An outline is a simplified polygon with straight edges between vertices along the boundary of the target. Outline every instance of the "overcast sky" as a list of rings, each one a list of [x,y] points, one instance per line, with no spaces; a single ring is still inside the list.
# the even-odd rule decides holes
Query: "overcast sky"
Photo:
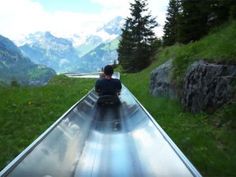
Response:
[[[129,14],[129,3],[133,0],[0,0],[0,34],[11,39],[16,41],[21,39],[27,34],[39,31],[49,31],[60,37],[68,37],[74,34],[83,35],[91,33],[116,16],[120,16],[127,17]],[[152,15],[157,17],[157,22],[161,25],[157,30],[157,35],[162,36],[162,27],[164,23],[166,11],[168,4],[168,0],[148,0],[150,10]]]

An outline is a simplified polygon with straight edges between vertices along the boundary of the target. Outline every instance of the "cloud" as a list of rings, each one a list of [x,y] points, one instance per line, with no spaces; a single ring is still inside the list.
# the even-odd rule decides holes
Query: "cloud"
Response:
[[[159,25],[156,30],[156,33],[158,37],[164,36],[163,35],[163,27],[165,23],[167,7],[168,7],[169,0],[149,0],[149,8],[151,11],[154,17],[155,15],[157,20],[157,21]]]
[[[10,0],[6,1],[4,0],[0,0],[0,34],[5,35],[8,37],[13,38],[13,39],[18,38],[23,35],[32,31],[43,28],[42,23],[45,27],[44,19],[48,16],[43,10],[40,4],[34,2],[34,3],[29,0],[16,0],[18,1]]]
[[[129,9],[130,5],[129,4],[135,0],[133,0],[92,0],[93,3],[97,3],[103,7],[103,11],[109,12],[109,14],[113,14],[113,16],[117,15],[121,15],[125,17],[130,15],[130,11]],[[159,25],[156,30],[156,33],[159,37],[163,35],[163,28],[165,21],[166,16],[166,12],[169,0],[148,0],[148,8],[151,12],[151,13],[156,19]]]
[[[98,26],[105,22],[106,18],[105,14],[100,15],[84,13],[69,12],[63,11],[47,12],[40,3],[29,0],[0,0],[0,34],[10,38],[11,39],[16,41],[22,39],[25,35],[39,31],[50,31],[55,34],[61,36],[68,36],[74,33],[88,33],[96,30]]]
[[[17,41],[22,39],[25,35],[39,31],[50,31],[54,34],[59,36],[64,37],[72,36],[72,34],[78,34],[78,35],[91,33],[94,31],[104,23],[110,20],[116,16],[121,15],[125,17],[129,15],[129,3],[133,0],[90,0],[94,5],[98,4],[103,8],[98,14],[90,13],[86,13],[63,11],[57,11],[49,12],[45,10],[43,6],[39,3],[31,0],[0,0],[0,34],[10,38],[11,39]],[[153,15],[157,16],[157,21],[164,21],[165,16],[165,12],[168,0],[149,0],[149,6],[151,11]],[[160,34],[162,30],[160,28],[159,32]]]

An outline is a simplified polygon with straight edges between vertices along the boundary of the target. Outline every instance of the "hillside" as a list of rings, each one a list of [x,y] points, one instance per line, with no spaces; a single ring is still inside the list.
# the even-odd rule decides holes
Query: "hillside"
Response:
[[[27,35],[24,40],[18,41],[19,47],[23,54],[27,57],[31,58],[32,61],[37,64],[42,64],[54,69],[57,73],[76,72],[85,73],[92,72],[102,69],[100,68],[106,64],[113,63],[117,58],[117,54],[116,50],[118,47],[119,37],[121,33],[121,27],[123,22],[123,18],[119,16],[116,17],[97,30],[90,34],[73,35],[71,38],[66,38],[58,37],[54,35],[50,32],[38,32]]]
[[[213,31],[207,36],[201,40],[187,45],[176,45],[166,48],[156,55],[155,57],[158,58],[160,64],[171,58],[174,58],[174,73],[173,75],[174,79],[181,82],[183,78],[183,74],[184,74],[188,66],[195,61],[201,59],[207,61],[211,63],[236,64],[236,41],[235,43],[236,37],[236,23],[235,21],[229,24],[226,24]]]
[[[113,63],[118,61],[117,60],[118,55],[116,49],[117,51],[119,40],[119,38],[117,38],[111,41],[112,42],[103,43],[99,45],[94,49],[90,52],[83,56],[81,59],[85,68],[90,71],[100,71],[102,67],[103,67],[108,64],[115,64]],[[86,71],[87,70],[83,71],[86,72]]]
[[[171,100],[167,98],[156,97],[150,96],[149,87],[150,75],[151,71],[171,58],[173,59],[174,71],[172,79],[180,86],[183,81],[183,77],[188,66],[194,61],[203,59],[209,62],[232,64],[236,64],[236,23],[224,25],[201,40],[187,45],[177,45],[157,51],[152,65],[139,73],[133,74],[122,74],[122,81],[141,102],[144,106],[156,119],[161,126],[185,154],[199,170],[203,176],[235,176],[235,163],[236,157],[235,153],[236,145],[236,134],[235,130],[236,124],[235,120],[236,114],[236,107],[235,96],[232,102],[223,106],[215,112],[210,114],[204,113],[193,114],[184,111],[179,100]],[[234,87],[234,93],[236,93],[236,87]]]
[[[94,83],[94,80],[80,79],[82,80],[74,79],[70,79],[66,77],[62,76],[57,76],[51,80],[48,85],[41,87],[0,87],[0,93],[1,97],[0,106],[0,126],[1,124],[0,133],[0,170],[42,133],[68,109],[76,102],[86,94],[92,87]]]
[[[32,61],[38,64],[42,64],[54,69],[55,71],[60,72],[68,72],[72,70],[75,70],[75,65],[79,63],[79,59],[78,54],[75,48],[73,47],[72,42],[66,39],[53,36],[50,32],[38,32],[34,34],[30,34],[27,38],[27,40],[24,45],[20,47],[21,50],[24,55],[32,59]]]
[[[183,74],[188,66],[191,62],[200,59],[204,59],[210,62],[230,63],[235,64],[236,58],[235,48],[236,42],[236,22],[222,27],[200,41],[186,45],[177,45],[157,51],[152,64],[147,68],[139,73],[131,74],[122,73],[121,78],[122,81],[138,99],[151,114],[177,145],[189,159],[193,163],[203,176],[218,176],[222,177],[229,176],[236,176],[235,169],[235,165],[236,157],[235,153],[236,145],[235,121],[236,113],[236,104],[234,100],[231,104],[225,105],[213,113],[203,113],[193,114],[184,111],[179,100],[171,100],[167,98],[154,97],[149,94],[149,83],[151,71],[170,58],[174,58],[174,65],[175,73],[172,78],[180,84],[183,78]],[[0,123],[2,126],[0,130],[0,142],[4,142],[0,147],[0,168],[2,168],[37,137],[71,106],[92,88],[95,80],[79,79],[71,79],[61,76],[57,76],[47,86],[36,88],[18,88],[0,87],[0,94],[2,97],[0,104]]]
[[[42,85],[47,83],[50,78],[56,74],[54,70],[45,66],[41,65],[34,64],[30,59],[23,56],[20,50],[13,42],[6,38],[0,35],[0,82],[4,83],[9,84],[14,81],[18,82],[19,84],[30,85]]]

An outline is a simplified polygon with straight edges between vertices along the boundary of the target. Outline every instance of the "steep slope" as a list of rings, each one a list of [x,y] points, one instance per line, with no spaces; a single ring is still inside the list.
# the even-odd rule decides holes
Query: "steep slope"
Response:
[[[103,43],[109,43],[121,35],[121,27],[124,21],[122,17],[118,16],[116,17],[107,23],[102,26],[102,27],[97,29],[94,33],[86,37],[86,39],[82,42],[80,42],[84,40],[80,38],[79,37],[80,43],[79,45],[74,44],[79,52],[79,55],[82,57],[90,52]]]
[[[194,62],[199,60],[203,60],[211,63],[232,64],[236,65],[236,40],[235,42],[236,36],[236,21],[226,24],[220,27],[199,41],[191,43],[187,45],[174,45],[170,47],[166,48],[161,52],[156,54],[157,59],[158,58],[159,62],[163,63],[169,59],[173,58],[174,69],[173,78],[179,85],[183,81],[184,75],[188,67]]]
[[[112,64],[117,63],[117,59],[118,55],[116,49],[117,51],[119,40],[119,38],[117,38],[112,41],[107,43],[103,43],[101,44],[93,50],[81,58],[81,59],[85,66],[86,64],[86,69],[90,71],[100,71],[102,67],[103,67],[108,64]]]
[[[92,72],[96,71],[106,64],[114,63],[114,60],[117,60],[117,55],[116,50],[118,47],[117,42],[119,37],[121,33],[121,27],[123,23],[123,17],[118,16],[107,23],[97,30],[94,31],[94,33],[87,36],[73,35],[70,39],[61,38],[54,36],[49,32],[38,32],[27,36],[22,45],[22,40],[20,48],[23,54],[28,57],[32,59],[35,63],[39,64],[43,64],[54,69],[59,73],[70,72]],[[109,49],[112,44],[113,48]],[[117,45],[113,45],[114,42]]]
[[[120,16],[115,17],[112,21],[109,22],[100,29],[98,31],[104,30],[105,31],[109,34],[112,35],[117,35],[121,34],[121,27],[124,22],[124,19]]]
[[[100,44],[101,44],[103,40],[100,36],[95,35],[91,35],[87,37],[84,43],[81,44],[77,47],[76,48],[78,52],[80,57],[84,56],[85,55],[89,52],[95,48]]]
[[[38,64],[43,64],[47,66],[52,68],[58,72],[67,72],[73,70],[75,65],[79,64],[79,58],[77,52],[73,46],[71,41],[68,40],[63,38],[59,38],[54,36],[49,32],[41,33],[43,32],[37,32],[39,33],[32,34],[28,36],[26,40],[24,45],[20,47],[24,55],[30,58],[32,58],[33,62],[37,63]]]
[[[153,70],[170,59],[173,59],[174,73],[172,77],[175,83],[180,84],[183,80],[184,75],[189,65],[193,62],[202,59],[212,63],[236,64],[236,22],[224,26],[197,42],[191,43],[187,45],[177,45],[158,50],[153,62],[149,67],[138,73],[132,74],[125,74],[121,75],[122,82],[126,85],[156,119],[157,121],[173,140],[194,164],[203,176],[217,176],[221,177],[230,176],[235,176],[235,162],[236,158],[235,154],[236,144],[236,135],[235,131],[236,123],[236,107],[235,96],[234,94],[233,101],[226,104],[213,113],[202,113],[194,114],[184,111],[180,101],[161,97],[155,97],[150,94],[149,85],[150,87],[150,75]],[[234,78],[234,91],[236,91],[236,83]]]
[[[47,83],[47,82],[51,77],[55,75],[55,71],[42,65],[37,65],[33,63],[32,63],[30,59],[23,56],[19,49],[13,42],[6,38],[0,35],[0,80],[8,84],[14,80],[15,81],[19,82],[20,84],[35,85],[41,85]]]

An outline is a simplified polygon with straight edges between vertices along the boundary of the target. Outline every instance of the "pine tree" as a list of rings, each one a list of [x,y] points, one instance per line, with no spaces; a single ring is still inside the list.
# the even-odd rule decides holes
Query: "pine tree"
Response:
[[[130,23],[131,19],[129,18],[127,18],[126,21],[124,28],[122,29],[122,33],[121,38],[118,49],[118,58],[119,62],[124,70],[127,71],[131,71],[133,70],[134,62],[133,56],[132,56],[134,52],[133,47],[134,49],[134,45],[132,41],[132,34],[131,36],[132,31],[130,29]]]
[[[209,10],[208,5],[205,0],[180,0],[181,4],[180,13],[178,20],[178,26],[179,24],[178,31],[178,41],[182,43],[187,43],[191,41],[195,41],[199,39],[203,36],[207,34],[208,30],[207,23]]]
[[[165,46],[169,46],[175,44],[177,41],[178,26],[178,22],[177,20],[178,18],[180,5],[179,4],[179,0],[170,0],[169,5],[167,11],[166,24],[165,22],[164,28],[163,45]]]
[[[123,28],[120,42],[118,50],[118,59],[123,69],[127,72],[136,72],[144,68],[150,64],[150,58],[152,54],[153,50],[152,45],[156,39],[153,30],[157,25],[155,19],[151,17],[150,13],[148,13],[147,5],[146,0],[135,0],[134,3],[130,3],[131,17],[128,17],[125,24]]]
[[[164,29],[163,44],[164,46],[168,45],[172,45],[177,42],[182,43],[187,43],[198,40],[209,32],[213,28],[233,19],[236,19],[236,0],[170,0],[169,5],[167,12],[166,25],[165,23]]]
[[[210,11],[208,20],[208,24],[209,28],[211,28],[217,26],[218,26],[224,23],[230,19],[236,19],[236,0],[208,0],[210,5],[210,7],[209,11]]]

